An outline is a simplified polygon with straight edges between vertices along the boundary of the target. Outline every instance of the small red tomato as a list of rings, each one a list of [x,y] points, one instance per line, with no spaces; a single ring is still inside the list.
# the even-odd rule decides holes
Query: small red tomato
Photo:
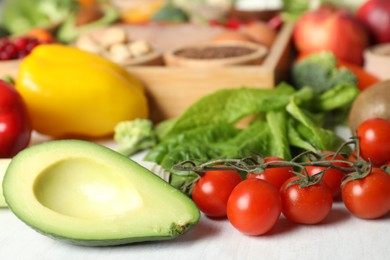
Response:
[[[236,229],[245,234],[255,236],[264,234],[270,230],[275,225],[281,214],[281,201],[279,193],[275,186],[263,180],[254,178],[252,179],[247,179],[243,181],[235,187],[230,196],[227,205],[227,215],[230,222]]]
[[[278,189],[279,189],[284,182],[288,179],[294,176],[293,169],[292,167],[278,167],[274,168],[267,168],[262,174],[248,173],[246,176],[247,179],[253,178],[257,178],[262,179],[272,184]],[[265,157],[264,160],[265,163],[274,162],[281,162],[285,161],[281,158],[277,157]]]
[[[305,187],[302,187],[298,184],[287,185],[292,181],[297,180],[297,177],[293,177],[285,182],[281,187],[280,191],[282,202],[282,214],[288,219],[293,222],[301,224],[316,224],[322,221],[327,217],[331,210],[333,201],[332,193],[328,186],[323,182]]]
[[[384,170],[380,168],[373,168],[371,173],[361,179],[359,179],[348,181],[342,186],[342,198],[345,205],[352,214],[360,218],[367,219],[371,219],[380,218],[390,212],[390,175]]]
[[[372,118],[365,121],[357,127],[357,135],[359,139],[359,146],[362,159],[368,160],[372,162],[374,166],[381,166],[385,164],[390,161],[390,121],[382,118]]]
[[[22,99],[18,92],[7,82],[0,80],[0,158],[10,158],[28,145],[32,131],[28,115]]]
[[[342,181],[345,176],[344,172],[342,170],[338,170],[338,169],[319,166],[306,166],[306,169],[310,177],[311,176],[312,176],[319,173],[324,170],[325,170],[324,175],[322,181],[324,181],[330,189],[331,189],[333,198],[337,197],[340,194],[341,190],[341,185]],[[337,160],[341,161],[345,160],[343,156],[339,155],[336,155],[333,159],[333,155],[330,155],[324,158],[328,161],[333,160]],[[347,168],[349,165],[346,163],[338,162],[333,163],[334,166],[343,167]],[[324,154],[329,153],[326,151],[322,153]]]
[[[206,215],[210,217],[215,217],[217,218],[226,216],[226,208],[227,202],[231,192],[237,184],[241,182],[241,177],[237,171],[233,170],[211,170],[213,171],[208,171],[198,180],[194,186],[192,193],[192,198],[200,210]]]

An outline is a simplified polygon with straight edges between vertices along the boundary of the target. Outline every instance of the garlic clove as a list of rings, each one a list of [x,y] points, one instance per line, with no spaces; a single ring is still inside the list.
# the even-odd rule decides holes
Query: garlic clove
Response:
[[[132,55],[128,48],[126,44],[118,43],[110,46],[110,47],[108,50],[108,54],[111,59],[117,62],[121,62],[132,57]]]
[[[76,44],[78,48],[79,48],[86,51],[97,54],[101,54],[103,50],[103,47],[95,40],[90,36],[88,35],[82,35],[78,40]]]
[[[110,46],[115,44],[126,43],[128,38],[126,33],[124,29],[116,27],[113,27],[108,29],[105,31],[100,40],[101,45],[106,48],[107,48]]]
[[[152,50],[151,46],[145,41],[141,40],[137,40],[137,41],[132,42],[127,45],[130,52],[133,57],[139,57],[151,52]]]

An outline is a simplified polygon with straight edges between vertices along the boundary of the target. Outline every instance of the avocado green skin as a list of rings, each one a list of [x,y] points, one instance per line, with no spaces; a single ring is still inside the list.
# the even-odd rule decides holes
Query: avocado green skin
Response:
[[[4,159],[0,158],[0,208],[6,208],[7,206],[6,202],[3,195],[2,181],[5,174],[5,172],[7,168],[11,161],[11,159]]]
[[[14,172],[13,166],[23,162],[27,156],[33,156],[39,158],[40,151],[45,150],[47,154],[53,149],[68,148],[76,146],[85,147],[85,154],[89,154],[93,150],[100,150],[100,153],[105,153],[118,159],[124,161],[128,161],[141,167],[144,171],[148,171],[128,158],[110,149],[100,145],[86,141],[74,140],[60,140],[56,141],[51,141],[33,146],[24,150],[14,157],[5,174],[3,183],[4,195],[7,205],[18,218],[36,231],[44,235],[54,239],[63,241],[71,244],[83,246],[110,246],[127,244],[140,242],[166,240],[175,238],[185,233],[198,223],[200,218],[200,212],[193,201],[186,195],[164,181],[159,177],[150,172],[149,178],[155,178],[164,185],[169,185],[174,192],[184,200],[186,204],[190,206],[192,216],[191,220],[183,225],[173,224],[168,232],[160,233],[156,233],[151,236],[139,234],[140,235],[127,236],[124,232],[122,237],[115,239],[107,239],[103,236],[98,238],[86,239],[78,237],[78,233],[73,236],[65,236],[59,233],[55,233],[48,231],[44,226],[43,228],[23,216],[20,212],[17,201],[12,200],[13,187],[10,186],[10,180],[13,176]],[[56,225],[63,225],[60,221],[54,220],[50,220],[56,222]],[[78,232],[83,234],[83,229]],[[68,155],[73,154],[70,151]],[[135,220],[131,218],[129,221]]]
[[[100,19],[85,25],[80,26],[76,26],[75,16],[71,16],[66,20],[64,22],[58,30],[56,37],[60,42],[66,43],[70,43],[77,39],[81,35],[91,30],[99,28],[105,26],[109,25],[116,21],[119,17],[117,10],[111,7],[103,7],[104,15]]]
[[[58,235],[46,233],[39,229],[35,227],[29,225],[25,222],[29,226],[36,231],[41,234],[56,240],[62,241],[72,245],[92,247],[97,247],[116,246],[137,243],[155,241],[171,240],[184,234],[188,231],[199,222],[200,214],[197,221],[187,225],[184,229],[179,232],[172,232],[172,234],[168,236],[152,237],[137,237],[127,238],[112,240],[86,240],[74,239],[66,237],[62,237]]]

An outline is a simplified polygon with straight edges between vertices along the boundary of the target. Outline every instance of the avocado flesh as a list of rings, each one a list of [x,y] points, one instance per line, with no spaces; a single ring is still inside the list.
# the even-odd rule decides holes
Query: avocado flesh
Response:
[[[170,239],[184,233],[192,226],[198,222],[200,215],[199,211],[191,199],[149,171],[133,161],[108,148],[87,141],[67,140],[47,142],[27,148],[14,157],[8,168],[4,177],[4,197],[9,207],[15,214],[19,218],[38,232],[76,244],[94,246],[104,246],[154,240]]]
[[[103,16],[99,19],[90,23],[80,26],[76,25],[76,15],[69,16],[58,30],[56,37],[60,42],[66,43],[70,43],[77,39],[81,35],[95,29],[109,25],[116,21],[119,17],[118,11],[115,8],[107,6],[102,8],[103,12],[104,12]]]
[[[7,168],[11,161],[11,159],[0,159],[0,208],[8,207],[7,206],[3,193],[2,182]]]

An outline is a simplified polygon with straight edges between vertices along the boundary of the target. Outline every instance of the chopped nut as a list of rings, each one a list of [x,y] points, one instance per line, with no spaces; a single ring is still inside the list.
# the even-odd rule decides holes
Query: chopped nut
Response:
[[[117,43],[119,44],[114,44],[109,48],[108,53],[110,58],[115,61],[120,62],[130,58],[132,56],[128,48],[125,44]]]
[[[125,43],[127,42],[127,36],[125,30],[122,29],[117,27],[112,27],[114,28],[110,28],[105,32],[104,33],[100,41],[103,46],[107,48],[108,47],[114,44]]]
[[[76,44],[78,47],[79,48],[86,51],[97,54],[101,54],[103,50],[102,46],[90,36],[88,35],[82,35],[78,40]]]
[[[150,45],[145,41],[141,40],[137,40],[139,41],[135,41],[127,45],[130,52],[133,57],[139,57],[144,55],[152,51],[152,49]]]

